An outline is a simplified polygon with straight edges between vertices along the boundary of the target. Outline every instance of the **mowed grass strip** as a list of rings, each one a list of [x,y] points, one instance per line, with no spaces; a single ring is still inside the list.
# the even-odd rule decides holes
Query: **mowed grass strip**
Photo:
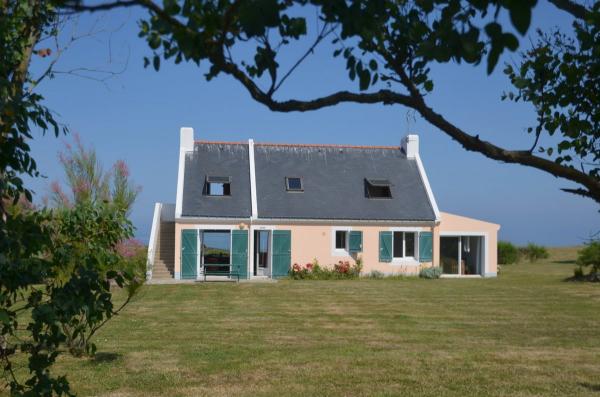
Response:
[[[429,396],[600,396],[600,285],[562,281],[572,273],[576,249],[553,249],[551,259],[539,263],[504,266],[498,279],[384,280],[335,281],[282,281],[275,284],[235,284],[157,285],[144,287],[136,301],[99,333],[96,341],[99,351],[96,359],[79,359],[63,356],[53,371],[67,374],[75,391],[80,395],[117,396],[364,396],[420,395]]]

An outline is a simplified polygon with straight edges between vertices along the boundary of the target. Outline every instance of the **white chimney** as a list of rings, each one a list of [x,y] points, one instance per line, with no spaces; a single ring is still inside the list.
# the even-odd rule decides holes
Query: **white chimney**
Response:
[[[194,132],[193,128],[187,127],[182,127],[180,130],[180,150],[185,151],[193,151],[194,147]]]
[[[409,134],[403,138],[401,146],[405,153],[408,158],[414,158],[418,155],[419,151],[419,139],[418,135],[414,134]]]

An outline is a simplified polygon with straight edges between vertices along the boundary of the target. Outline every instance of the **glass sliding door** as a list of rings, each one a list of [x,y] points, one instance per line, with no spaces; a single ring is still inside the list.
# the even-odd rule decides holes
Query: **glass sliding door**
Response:
[[[230,268],[231,239],[231,235],[230,231],[212,230],[206,230],[202,232],[202,262],[205,271],[212,272],[229,272]]]
[[[445,274],[449,274],[456,275],[460,274],[459,271],[459,248],[460,238],[452,236],[453,237],[440,237],[440,259],[444,275]]]
[[[483,252],[482,248],[483,246],[483,237],[479,236],[463,236],[461,239],[461,274],[468,275],[473,275],[482,274]]]
[[[484,236],[442,236],[440,239],[440,260],[444,274],[455,275],[482,275],[484,272]]]

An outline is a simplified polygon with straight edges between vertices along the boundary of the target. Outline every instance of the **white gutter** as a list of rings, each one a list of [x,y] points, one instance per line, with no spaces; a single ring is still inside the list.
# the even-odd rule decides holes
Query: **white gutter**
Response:
[[[255,166],[254,149],[254,143],[253,139],[248,140],[249,159],[250,181],[251,205],[251,218],[255,220],[258,216],[257,203],[256,178]]]
[[[414,157],[423,183],[425,187],[428,197],[436,218],[436,223],[439,223],[441,219],[440,212],[435,198],[432,190],[426,173],[420,157],[419,153],[416,153],[415,157]]]

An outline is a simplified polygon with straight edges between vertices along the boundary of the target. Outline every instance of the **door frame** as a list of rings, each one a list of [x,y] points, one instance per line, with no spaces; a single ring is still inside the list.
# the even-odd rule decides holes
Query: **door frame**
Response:
[[[248,274],[251,275],[250,278],[261,278],[266,276],[260,276],[254,275],[254,263],[256,259],[254,253],[254,249],[256,242],[254,236],[254,231],[269,231],[269,242],[268,265],[269,273],[267,277],[272,279],[272,261],[273,249],[272,251],[273,243],[273,231],[278,229],[272,225],[250,225],[249,230],[249,252],[252,252],[252,255],[248,255]]]
[[[460,262],[462,254],[462,237],[483,237],[483,256],[482,267],[478,276],[484,277],[486,273],[489,266],[488,251],[488,233],[484,232],[468,231],[441,231],[439,234],[439,239],[440,241],[438,245],[441,250],[441,237],[458,237],[458,274],[455,275],[451,274],[445,276],[458,277],[471,277],[471,275],[461,275],[461,264]],[[440,259],[441,262],[441,256]]]
[[[254,245],[252,250],[254,258],[254,261],[257,261],[259,253],[258,249],[260,248],[260,232],[268,232],[267,245],[267,259],[266,274],[259,275],[259,274],[254,274],[254,268],[255,262],[253,262],[252,267],[252,273],[253,277],[271,277],[272,273],[272,241],[273,231],[270,229],[256,229],[252,232],[259,235],[258,241],[254,238]],[[257,262],[256,265],[257,273],[258,273],[259,266]]]

